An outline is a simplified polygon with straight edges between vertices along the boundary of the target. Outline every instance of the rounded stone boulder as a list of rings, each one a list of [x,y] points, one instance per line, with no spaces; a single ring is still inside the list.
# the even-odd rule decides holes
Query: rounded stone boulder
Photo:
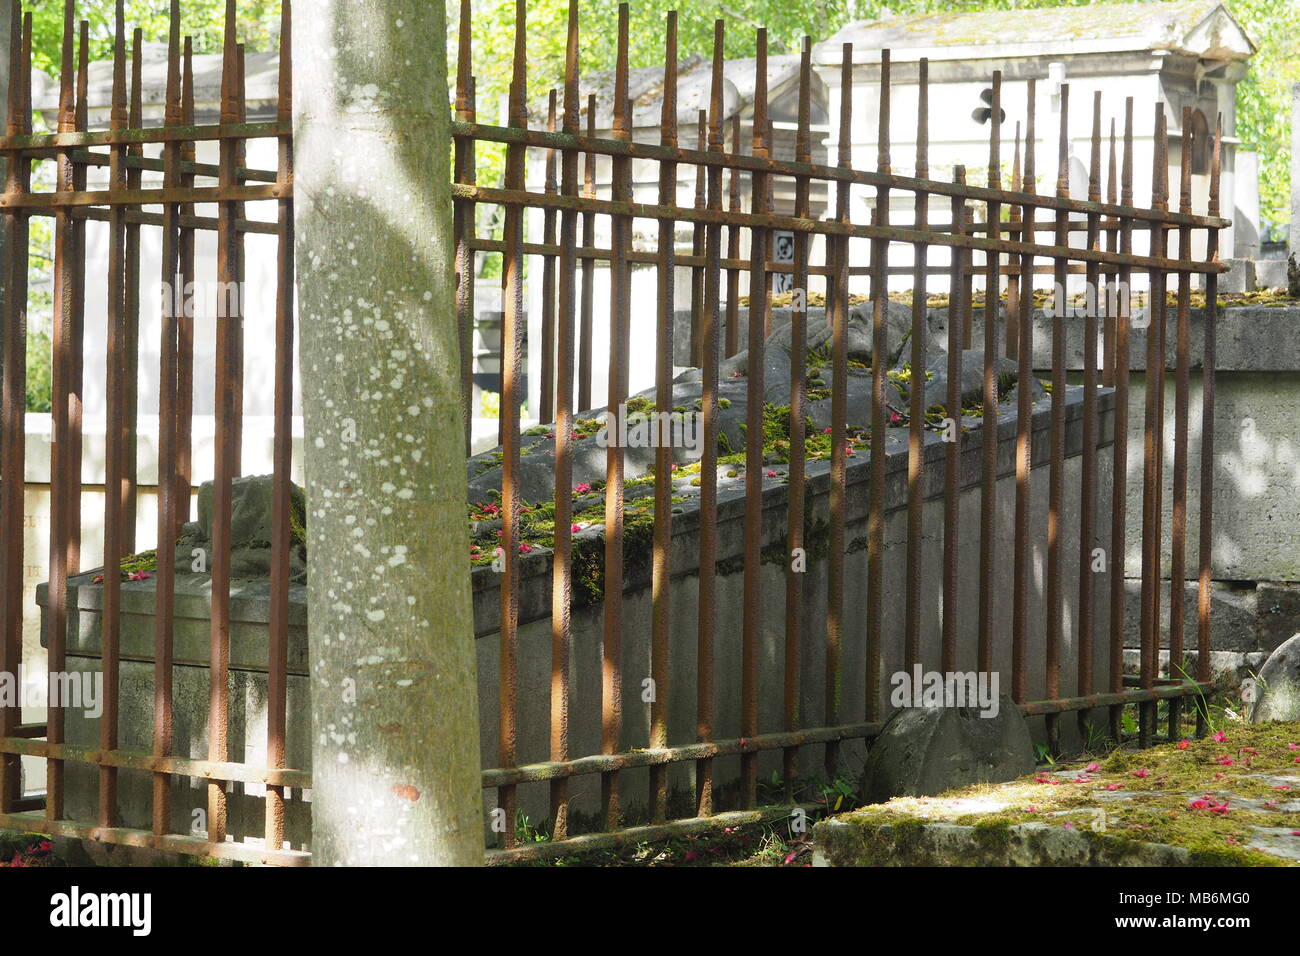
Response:
[[[1034,771],[1035,754],[1027,723],[1019,708],[1007,694],[1001,694],[996,712],[983,717],[978,709],[967,707],[916,707],[894,710],[868,753],[861,791],[867,803],[884,802],[898,796],[931,796],[976,783],[996,783],[1012,780]]]
[[[1255,683],[1255,698],[1248,717],[1253,724],[1271,721],[1300,721],[1300,632],[1276,648],[1259,671]]]

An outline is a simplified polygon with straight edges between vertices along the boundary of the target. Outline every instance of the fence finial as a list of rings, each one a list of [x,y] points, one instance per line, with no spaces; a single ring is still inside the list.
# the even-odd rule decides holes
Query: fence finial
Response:
[[[124,0],[116,0],[114,14],[113,68],[110,121],[110,129],[124,129],[128,121],[125,39],[125,25]]]
[[[10,42],[11,56],[9,66],[9,79],[7,112],[7,135],[14,136],[19,134],[21,127],[21,93],[23,85],[23,66],[21,52],[23,45],[22,23],[24,18],[20,0],[11,0],[10,7],[11,20],[10,25]]]
[[[1127,97],[1125,101],[1125,122],[1123,138],[1123,156],[1121,176],[1121,186],[1120,201],[1121,205],[1129,206],[1133,205],[1133,172],[1134,101],[1132,97]]]
[[[918,108],[916,142],[916,157],[914,167],[914,178],[924,179],[929,177],[928,153],[928,58],[921,57],[918,64]]]
[[[280,122],[290,122],[292,118],[292,25],[291,0],[282,0],[281,21],[279,41],[279,70],[277,87],[278,95],[277,114]]]
[[[471,33],[471,0],[461,0],[459,8],[457,69],[456,80],[456,108],[458,121],[465,122],[469,107],[469,80],[472,68]]]
[[[1068,123],[1069,97],[1069,84],[1062,84],[1060,88],[1060,110],[1058,140],[1058,168],[1057,197],[1068,197],[1070,185],[1069,168],[1069,146]]]
[[[614,139],[631,140],[631,108],[629,96],[629,8],[627,3],[620,3],[618,9],[617,44],[615,79],[613,133]]]
[[[990,131],[989,176],[988,184],[990,188],[999,189],[1001,185],[1000,148],[1001,144],[1000,133],[1002,117],[1001,101],[1002,81],[1002,74],[1001,70],[994,70],[992,76],[992,89],[990,107]]]
[[[1216,129],[1213,141],[1209,191],[1208,216],[1216,217],[1220,215],[1220,183],[1221,165],[1222,113],[1218,113],[1216,120]],[[1214,261],[1218,260],[1217,249]]]
[[[64,7],[63,30],[60,63],[60,92],[58,122],[58,132],[71,132],[75,126],[74,71],[74,0],[65,0]]]
[[[566,133],[574,134],[578,133],[580,108],[579,95],[579,64],[580,60],[579,45],[579,18],[577,0],[569,0],[567,16],[567,29],[565,63],[563,119],[562,127]],[[463,0],[467,7],[469,0]]]
[[[527,29],[525,0],[516,0],[515,9],[515,26],[512,77],[509,90],[509,99],[507,125],[523,128],[528,125],[526,93],[527,76],[526,67],[527,48],[526,41]]]
[[[810,129],[811,107],[811,54],[812,44],[811,37],[805,35],[801,40],[799,93],[797,118],[798,128],[796,139],[796,160],[805,163],[811,162],[811,140]]]
[[[712,62],[709,119],[709,150],[722,152],[723,147],[722,124],[722,112],[724,107],[723,86],[724,81],[723,73],[725,26],[724,19],[718,18],[714,25],[714,42]]]
[[[661,123],[661,143],[666,146],[675,147],[678,141],[677,131],[678,85],[678,54],[677,15],[676,11],[668,11],[666,19],[666,25],[663,92]]]
[[[79,131],[87,130],[88,123],[88,81],[89,59],[89,22],[83,19],[79,24],[78,53],[78,65],[76,95],[76,103],[74,113],[74,126]]]
[[[1102,95],[1100,90],[1094,92],[1094,104],[1091,143],[1088,195],[1089,201],[1100,202],[1102,177],[1101,166],[1101,111]]]
[[[169,12],[166,94],[164,116],[165,125],[170,126],[180,125],[180,101],[181,97],[180,84],[180,15],[179,0],[171,0]],[[229,70],[223,69],[221,119],[223,123],[233,121],[227,118],[228,79],[233,79],[233,75],[228,77]],[[233,50],[226,55],[233,55]]]
[[[1191,213],[1191,193],[1192,157],[1193,149],[1199,145],[1194,143],[1195,134],[1193,128],[1193,111],[1191,106],[1185,104],[1182,115],[1182,133],[1180,167],[1180,192],[1179,211],[1183,213]],[[1186,251],[1180,250],[1186,258]]]
[[[890,50],[884,48],[881,52],[879,109],[878,154],[878,171],[887,174],[890,170],[890,67],[891,61]]]
[[[756,156],[768,156],[770,152],[768,133],[768,38],[766,28],[759,28],[756,33],[755,86],[753,101],[752,153]]]

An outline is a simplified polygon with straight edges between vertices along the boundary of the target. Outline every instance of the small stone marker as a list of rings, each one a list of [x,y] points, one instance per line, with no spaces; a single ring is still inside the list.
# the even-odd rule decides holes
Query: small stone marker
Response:
[[[1035,770],[1035,754],[1027,724],[1020,710],[1008,695],[1002,694],[996,716],[982,717],[974,708],[958,707],[906,708],[894,711],[872,746],[866,762],[862,792],[867,803],[882,803],[896,796],[928,796],[976,783],[996,783],[1015,779]]]
[[[1265,662],[1256,679],[1256,698],[1250,712],[1250,720],[1254,723],[1273,721],[1300,721],[1300,634],[1296,634],[1279,646]]]

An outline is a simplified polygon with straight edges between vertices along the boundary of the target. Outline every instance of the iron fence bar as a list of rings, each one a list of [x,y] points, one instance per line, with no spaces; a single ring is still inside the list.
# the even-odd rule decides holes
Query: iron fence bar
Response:
[[[790,815],[794,810],[794,806],[780,806],[749,810],[730,811],[716,815],[627,828],[610,833],[593,833],[571,837],[563,842],[549,841],[529,844],[507,851],[487,851],[484,863],[489,866],[529,862],[573,854],[578,854],[709,832],[722,827],[735,827],[747,824],[776,820]],[[809,804],[802,807],[807,813],[818,805]]]
[[[650,746],[655,748],[668,746],[668,715],[671,614],[673,458],[670,419],[673,407],[674,244],[675,223],[670,217],[659,221],[658,306],[655,371],[657,420],[655,432],[654,517],[652,560],[652,614]],[[666,26],[661,136],[664,146],[675,145],[677,138],[677,13],[668,12]],[[649,786],[651,820],[658,824],[667,816],[668,779],[665,767],[651,767]],[[660,165],[660,204],[671,204],[676,192],[677,164],[669,162]]]
[[[36,813],[0,813],[0,827],[24,833],[36,833],[80,839],[95,843],[134,847],[151,850],[242,862],[257,865],[310,866],[311,856],[308,852],[287,850],[270,851],[252,844],[233,842],[214,843],[198,838],[175,834],[159,835],[142,829],[89,827],[70,821],[51,821]]]
[[[1056,256],[1054,304],[1052,319],[1052,393],[1049,447],[1049,476],[1047,546],[1045,656],[1045,685],[1047,698],[1060,697],[1060,658],[1064,620],[1063,582],[1064,572],[1061,550],[1065,456],[1065,399],[1066,393],[1065,360],[1066,260]],[[1069,196],[1069,150],[1068,127],[1069,84],[1062,84],[1059,95],[1059,124],[1057,196]],[[1059,724],[1054,714],[1046,717],[1047,744],[1053,757],[1060,752]],[[1058,246],[1068,245],[1068,223],[1065,214],[1058,209],[1056,242]]]
[[[1171,272],[1216,273],[1227,271],[1226,265],[1198,260],[1193,262],[1132,254],[1127,258],[1100,250],[989,239],[970,234],[964,228],[961,234],[937,232],[921,233],[911,228],[835,222],[831,220],[813,220],[773,214],[731,213],[720,210],[699,210],[670,207],[666,210],[656,204],[626,201],[550,196],[524,191],[452,184],[452,196],[507,206],[548,206],[596,211],[606,215],[655,220],[667,213],[680,220],[739,224],[751,228],[781,229],[830,236],[839,235],[904,243],[927,242],[931,244],[1011,254],[1029,253],[1046,258],[1073,259]],[[209,202],[210,198],[180,198],[182,202]],[[246,199],[260,198],[256,196],[241,196]],[[248,191],[262,187],[243,187]]]
[[[130,750],[106,750],[67,744],[55,744],[48,741],[21,735],[0,739],[0,753],[20,755],[119,768],[158,774],[166,774],[214,781],[262,784],[311,789],[311,776],[309,772],[291,769],[259,768],[251,764],[162,756]]]
[[[465,453],[468,457],[473,451],[473,389],[476,257],[473,242],[476,232],[477,207],[473,200],[453,199],[453,231],[455,239],[456,273],[457,278],[456,295],[458,338],[460,345],[460,379]],[[473,89],[470,0],[461,0],[459,7],[458,51],[455,96],[456,120],[472,124],[475,119],[475,93]],[[476,139],[462,138],[454,141],[455,182],[473,186],[476,180]]]
[[[276,272],[273,467],[272,532],[272,555],[268,635],[267,720],[267,768],[281,768],[285,766],[288,728],[287,708],[290,589],[290,552],[293,545],[291,480],[295,337],[294,318],[294,211],[292,199],[281,198],[277,212],[278,240]],[[291,0],[282,0],[279,67],[277,82],[277,112],[280,120],[292,119],[292,23]],[[285,792],[282,786],[270,785],[266,791],[264,835],[268,849],[279,850],[285,839]],[[280,138],[278,152],[279,182],[288,186],[294,175],[293,137],[287,135]]]
[[[1169,673],[1171,677],[1182,667],[1184,640],[1184,612],[1187,525],[1190,359],[1190,275],[1178,275],[1176,315],[1175,415],[1173,452],[1169,640]],[[1180,167],[1180,189],[1179,212],[1191,210],[1191,159],[1193,146],[1192,111],[1190,107],[1183,107]],[[1179,701],[1171,700],[1168,705],[1168,732],[1171,739],[1178,737],[1181,721],[1181,709]],[[1179,226],[1179,254],[1184,258],[1191,253],[1192,229]]]
[[[926,284],[928,245],[919,243],[913,246],[913,278],[911,320],[911,376],[909,388],[908,458],[907,481],[907,544],[904,634],[904,655],[905,667],[909,672],[921,659],[921,630],[924,450],[924,433],[927,393],[926,335],[928,319]],[[924,57],[919,60],[915,174],[918,179],[928,179],[928,60]],[[929,193],[917,192],[915,196],[914,224],[919,233],[927,230]]]
[[[1013,542],[1012,615],[1012,697],[1018,704],[1027,700],[1026,671],[1028,649],[1029,579],[1030,572],[1029,521],[1031,498],[1032,440],[1032,389],[1020,385],[1033,379],[1033,294],[1034,257],[1031,251],[1020,255],[1019,305],[1017,359],[1017,409],[1015,454],[1016,481]],[[1026,85],[1026,120],[1022,187],[1028,193],[1036,188],[1035,131],[1036,80],[1030,77]],[[1036,206],[1024,203],[1021,215],[1022,229],[1033,230]]]
[[[691,363],[698,366],[702,360],[701,324],[700,311],[703,293],[704,270],[697,264],[691,269],[691,312],[688,347]],[[707,168],[698,164],[695,168],[695,182],[694,205],[697,209],[705,209],[707,201]],[[692,257],[702,257],[704,238],[704,223],[697,222],[692,225]],[[705,111],[700,109],[697,113],[697,150],[703,151],[706,144]]]
[[[609,262],[612,258],[611,250],[603,248],[578,246],[573,251],[576,259]],[[561,245],[526,242],[520,247],[525,254],[544,255],[560,255]],[[482,238],[469,241],[468,246],[475,252],[502,252],[505,244],[500,240]],[[652,265],[657,262],[657,252],[633,250],[627,257],[629,263]],[[769,259],[764,267],[768,273],[794,275],[794,264]],[[719,261],[720,268],[726,270],[748,268],[750,260],[723,257]],[[679,266],[704,265],[706,257],[684,254],[675,256]],[[239,226],[245,231],[274,233],[274,224],[254,222]],[[836,274],[835,267],[811,265],[807,267],[808,274],[832,277]],[[915,266],[901,265],[887,268],[888,275],[915,275]],[[1005,264],[1000,267],[1000,273],[1005,276],[1019,278],[1019,265]],[[1082,263],[1071,263],[1066,265],[1069,274],[1085,275],[1087,266]],[[926,266],[925,276],[948,275],[948,267]],[[212,221],[198,217],[182,217],[181,223],[190,221],[197,229]],[[73,214],[91,218],[106,218],[102,210],[79,211]],[[850,275],[870,275],[870,266],[850,266]],[[152,222],[145,214],[128,214],[128,221]],[[1034,274],[1054,274],[1054,266],[1035,267]],[[953,235],[965,235],[971,223],[954,232],[947,230],[931,230]],[[795,234],[795,241],[810,234],[805,232]],[[748,297],[740,296],[737,301],[737,309]],[[960,248],[960,242],[952,247]]]
[[[1202,369],[1202,398],[1198,546],[1198,639],[1197,680],[1209,682],[1211,671],[1212,552],[1215,426],[1215,395],[1217,316],[1217,275],[1208,275],[1205,284],[1206,301]],[[1218,215],[1220,199],[1222,114],[1217,117],[1212,149],[1208,204],[1208,214]],[[1219,231],[1211,230],[1207,237],[1207,258],[1217,260],[1219,252]],[[1197,736],[1203,736],[1207,728],[1207,708],[1197,707]]]
[[[50,449],[51,488],[48,667],[55,674],[64,671],[67,621],[66,581],[77,572],[80,525],[80,418],[82,333],[77,280],[78,242],[70,218],[61,213],[55,220],[53,294],[53,324],[51,373],[52,443]],[[61,131],[77,129],[76,69],[74,65],[74,12],[72,0],[65,0],[61,56],[58,124]],[[46,814],[54,821],[64,816],[64,765],[56,758],[46,763]],[[56,192],[74,191],[78,183],[76,168],[65,151],[56,160]],[[62,704],[51,699],[48,706],[49,742],[64,743],[65,717]]]
[[[553,761],[569,760],[572,657],[572,495],[575,298],[577,277],[575,252],[578,222],[577,213],[568,209],[560,215],[560,250],[558,286],[557,377],[555,432],[555,556],[552,569],[551,662],[550,705],[550,754]],[[579,122],[578,82],[579,44],[577,0],[570,0],[568,8],[564,85],[563,128],[575,132]],[[562,840],[568,835],[569,801],[567,780],[552,780],[549,793],[551,839]],[[560,191],[567,196],[578,194],[578,154],[572,150],[564,150],[560,158],[561,174]]]
[[[1007,359],[1014,360],[1018,359],[1019,339],[1019,304],[1021,292],[1019,281],[1020,269],[1018,263],[1012,261],[1009,255],[1007,265],[1000,270],[1007,275],[1005,334],[1004,348]],[[1018,120],[1015,125],[1011,182],[1011,192],[1018,192],[1022,190],[1020,124]],[[1008,235],[1032,236],[1033,225],[1025,227],[1021,215],[1021,206],[1010,204],[1005,230]],[[1032,300],[1033,291],[1030,287],[1025,291]]]
[[[728,358],[736,354],[739,347],[740,270],[745,264],[741,257],[741,244],[742,230],[739,225],[733,224],[728,227],[727,251],[725,264],[727,268],[727,287],[724,356]],[[741,172],[733,166],[730,170],[728,210],[733,213],[741,213]],[[739,114],[734,114],[732,118],[731,153],[740,154],[741,127]]]
[[[788,732],[795,731],[799,718],[799,684],[802,637],[803,586],[807,557],[805,549],[807,318],[809,260],[808,235],[800,234],[794,237],[793,260],[793,296],[791,312],[789,455],[787,523],[785,620],[783,727]],[[796,143],[796,160],[808,160],[811,153],[811,37],[805,36],[801,41]],[[795,182],[795,215],[807,217],[810,205],[810,180],[799,176]],[[783,775],[789,789],[797,774],[798,747],[789,747],[783,751]]]
[[[623,535],[625,511],[625,454],[618,441],[610,441],[606,457],[605,518],[605,606],[602,649],[602,752],[613,753],[619,749],[623,718],[622,681],[622,620],[624,577]],[[631,245],[632,219],[623,212],[612,217],[612,246],[615,256],[611,270],[610,320],[607,415],[620,413],[627,394],[630,322],[630,272],[626,257]],[[629,6],[625,3],[619,4],[614,103],[614,137],[630,141],[632,116],[629,92]],[[601,797],[606,830],[618,828],[620,820],[619,778],[616,772],[602,776]],[[610,191],[615,201],[632,199],[630,158],[623,156],[614,159]]]
[[[1114,333],[1115,337],[1114,382],[1116,399],[1113,412],[1114,432],[1113,437],[1110,606],[1109,687],[1113,693],[1123,689],[1123,657],[1127,608],[1125,581],[1126,567],[1125,549],[1115,543],[1126,542],[1127,518],[1129,401],[1131,312],[1131,269],[1122,265],[1118,272],[1118,284],[1114,296]],[[1131,201],[1133,185],[1133,97],[1127,97],[1125,101],[1121,198]],[[1109,732],[1111,739],[1117,742],[1121,739],[1122,709],[1119,705],[1109,709]],[[1132,251],[1132,221],[1122,217],[1118,245],[1121,252]]]
[[[292,134],[292,125],[274,121],[230,124],[203,124],[195,126],[148,127],[136,126],[118,131],[65,131],[36,134],[28,133],[0,138],[0,151],[13,152],[68,151],[78,147],[111,146],[120,143],[128,145],[163,144],[174,141],[217,141],[229,138],[239,139],[276,138]]]
[[[128,209],[126,219],[124,261],[125,275],[124,298],[124,393],[123,397],[126,452],[124,471],[123,549],[127,554],[136,552],[138,501],[138,416],[140,341],[140,247],[142,218],[137,222],[140,212]],[[137,27],[132,32],[130,87],[127,125],[135,129],[143,125],[143,32]],[[139,190],[143,177],[143,172],[128,165],[126,176],[127,190]],[[143,145],[127,143],[126,160],[143,157]],[[80,207],[73,211],[74,215],[112,212]],[[155,223],[160,226],[164,223],[164,216],[158,215]]]
[[[716,620],[716,561],[718,549],[718,533],[716,525],[718,406],[720,283],[721,226],[716,222],[707,222],[705,229],[704,309],[701,319],[702,377],[701,416],[703,434],[699,492],[700,512],[699,539],[699,594],[697,612],[697,670],[696,737],[701,744],[712,741],[714,721],[714,652]],[[726,25],[721,18],[715,20],[708,125],[709,152],[720,153],[724,150],[722,119],[724,98],[723,55]],[[713,757],[705,754],[695,762],[697,816],[706,817],[714,814]],[[722,166],[707,166],[707,206],[710,211],[722,210]]]
[[[1108,296],[1105,301],[1103,336],[1102,376],[1101,380],[1103,387],[1113,387],[1115,383],[1117,318],[1112,311],[1112,300]],[[1113,205],[1117,204],[1118,175],[1117,164],[1116,121],[1112,116],[1110,123],[1109,152],[1107,183],[1107,203]],[[1105,237],[1105,245],[1108,252],[1116,251],[1119,239],[1120,224],[1117,220],[1103,222],[1098,218],[1098,225]],[[1107,289],[1112,291],[1117,280],[1117,273],[1112,268],[1104,271],[1103,280]]]
[[[0,244],[0,258],[3,262],[5,313],[0,324],[0,362],[4,363],[0,384],[0,550],[0,671],[17,674],[22,662],[23,524],[24,502],[27,315],[27,264],[28,230],[26,214],[16,209],[3,214],[3,240]],[[26,130],[30,125],[29,95],[32,13],[22,11],[19,0],[11,0],[10,7],[11,51],[7,111],[7,132],[12,135]],[[0,812],[13,810],[22,798],[20,760],[6,751],[0,759]],[[31,163],[19,153],[11,152],[7,155],[5,195],[19,194],[30,189]],[[0,738],[10,738],[23,728],[21,701],[0,701]]]
[[[232,518],[234,479],[240,472],[240,443],[242,410],[242,303],[227,296],[225,306],[234,306],[233,314],[223,315],[220,300],[216,325],[214,475],[212,501],[212,553],[209,560],[212,573],[209,680],[209,759],[218,762],[226,760],[229,748],[229,716],[228,683],[230,627],[230,584],[232,576]],[[242,54],[236,38],[235,0],[226,0],[223,49],[221,118],[226,123],[236,123],[243,119],[241,76]],[[238,215],[238,208],[233,200],[218,205],[217,280],[221,289],[238,288],[241,280],[242,245],[239,233],[230,227]],[[215,783],[208,786],[208,835],[214,843],[224,839],[227,829],[228,804],[224,788]],[[240,165],[238,140],[222,139],[220,147],[221,185],[236,185],[236,170]]]
[[[137,226],[144,225],[162,227],[163,214],[142,212],[128,207],[116,206],[109,209],[90,207],[73,207],[68,214],[75,219],[108,223],[111,219],[114,209],[121,208],[124,221],[128,230],[128,237],[134,230],[138,236]],[[236,230],[243,233],[269,235],[278,235],[278,226],[276,222],[239,219],[233,224]],[[179,227],[189,230],[215,232],[217,228],[216,218],[182,214],[176,218]],[[33,211],[30,216],[53,218],[51,212]],[[130,248],[130,239],[126,244]]]
[[[1098,406],[1098,322],[1100,270],[1098,264],[1089,262],[1085,278],[1082,433],[1078,558],[1078,624],[1076,693],[1082,697],[1094,691],[1094,662],[1095,596],[1094,574],[1098,573],[1095,564],[1096,455],[1099,433]],[[1088,190],[1089,201],[1099,201],[1101,192],[1101,91],[1094,91]],[[1100,217],[1093,213],[1089,217],[1086,241],[1090,249],[1100,246]],[[1089,740],[1089,712],[1080,710],[1077,725],[1082,740]]]
[[[584,410],[592,407],[592,347],[595,279],[594,264],[590,259],[582,259],[583,286],[581,306],[579,343],[578,408]],[[596,155],[589,151],[585,153],[583,198],[590,201],[596,199],[595,178]],[[595,212],[590,210],[583,210],[581,222],[581,244],[589,247],[595,240]],[[590,94],[587,103],[587,125],[589,138],[594,135],[596,108],[596,94]]]
[[[1162,548],[1162,523],[1160,509],[1160,460],[1162,453],[1160,418],[1163,413],[1163,335],[1165,300],[1165,275],[1156,269],[1150,269],[1150,298],[1147,311],[1146,346],[1143,494],[1141,617],[1141,676],[1145,687],[1151,686],[1156,677],[1159,643],[1159,576]],[[1166,121],[1162,103],[1157,103],[1152,178],[1153,205],[1159,207],[1165,202],[1167,173],[1162,173],[1160,163],[1167,163]],[[1139,708],[1141,745],[1148,745],[1154,725],[1155,707],[1148,701]],[[1153,251],[1163,252],[1168,237],[1161,228],[1152,234]]]
[[[947,327],[947,386],[945,398],[945,427],[951,429],[951,436],[945,436],[944,505],[942,608],[941,669],[946,673],[956,671],[958,650],[958,608],[960,592],[960,462],[962,439],[961,372],[963,349],[964,314],[969,307],[962,293],[963,250],[953,249],[950,266],[950,302]],[[965,215],[965,202],[960,196],[952,198],[952,219],[959,223]],[[965,166],[956,165],[953,174],[958,183],[965,179]]]
[[[749,235],[751,259],[749,283],[750,296],[746,382],[746,428],[744,486],[745,505],[743,531],[744,544],[742,598],[741,679],[741,733],[746,737],[758,734],[758,643],[762,626],[761,595],[763,456],[763,422],[765,398],[765,346],[769,309],[769,285],[765,264],[768,256],[769,232],[762,228],[752,228]],[[751,153],[764,158],[771,154],[767,109],[767,31],[759,28],[756,39],[755,83]],[[757,800],[757,757],[749,754],[741,754],[741,808],[751,808]],[[768,212],[768,174],[756,172],[752,175],[750,205],[755,212]]]
[[[871,282],[872,316],[872,384],[870,450],[870,482],[867,539],[867,599],[865,715],[868,722],[878,719],[883,648],[883,572],[885,473],[887,436],[884,400],[888,343],[886,313],[888,303],[886,267],[890,249],[889,237],[883,236],[872,244],[872,263],[876,270]],[[883,176],[890,172],[890,53],[884,49],[881,53],[877,170]],[[890,193],[888,185],[879,185],[876,191],[875,220],[879,228],[888,229]],[[848,296],[845,284],[842,310],[847,316]],[[844,250],[845,262],[848,257],[847,241]]]
[[[767,733],[753,737],[706,741],[657,749],[629,750],[614,754],[598,754],[562,762],[539,763],[508,768],[489,769],[482,772],[482,787],[487,788],[538,782],[564,777],[586,776],[672,763],[683,763],[752,752],[756,753],[782,750],[836,740],[863,739],[878,735],[883,723],[862,723],[811,728],[790,732]]]
[[[111,154],[113,149],[130,145],[125,143],[113,143],[108,145],[109,153],[95,152],[88,149],[70,151],[73,161],[84,166],[106,168],[111,165]],[[203,177],[215,179],[219,176],[219,166],[215,164],[199,163],[192,157],[177,165],[183,176]],[[256,169],[241,165],[237,172],[241,181],[277,183],[277,170]],[[123,162],[124,168],[143,171],[162,172],[165,165],[161,160],[142,156],[128,156]],[[44,158],[42,154],[48,151],[24,150],[26,154]],[[187,147],[193,145],[193,141],[186,141]],[[192,122],[186,122],[185,126],[193,126]],[[190,90],[193,89],[191,72]],[[192,37],[186,37],[190,41],[192,51]]]
[[[177,316],[177,378],[176,497],[175,502],[176,536],[180,535],[184,524],[189,520],[193,477],[192,461],[194,342],[194,320],[191,308],[181,308]],[[178,221],[178,271],[172,291],[172,303],[183,302],[191,298],[186,292],[195,277],[195,234],[193,229]],[[192,38],[186,36],[183,41],[181,123],[192,123],[194,108]],[[194,160],[196,146],[191,142],[181,142],[180,160]],[[181,187],[194,186],[195,177],[181,170],[179,177]],[[220,236],[220,217],[218,217],[218,236]]]
[[[522,259],[523,207],[507,207],[503,235],[507,245],[503,265],[503,317],[501,339],[500,439],[503,449],[501,508],[502,512],[500,614],[498,760],[503,767],[516,763],[518,727],[517,720],[519,581],[519,494],[517,480],[520,453],[520,421],[519,388],[522,377],[524,321]],[[526,0],[516,0],[513,73],[509,94],[510,123],[523,127],[527,125],[526,49]],[[509,849],[516,841],[516,793],[513,785],[498,789],[502,846]],[[525,147],[516,143],[507,150],[506,182],[517,189],[522,186],[525,175]]]
[[[61,212],[72,208],[88,206],[123,206],[225,203],[280,199],[286,187],[273,184],[257,185],[205,186],[126,190],[121,192],[99,191],[65,191],[58,193],[28,193],[11,197],[0,197],[0,208],[15,205],[34,210],[46,209]],[[183,141],[178,138],[169,138],[163,147],[177,146]]]
[[[1015,202],[1053,211],[1063,210],[1084,215],[1091,213],[1116,217],[1124,215],[1160,226],[1177,226],[1185,222],[1195,228],[1227,228],[1232,222],[1219,218],[1193,216],[1141,207],[1118,207],[1027,191],[1016,194],[987,187],[921,180],[892,173],[768,159],[730,152],[714,155],[681,147],[668,151],[656,144],[626,141],[591,136],[566,138],[564,134],[489,125],[452,123],[450,131],[453,137],[471,137],[482,141],[525,144],[531,147],[566,146],[598,154],[644,160],[674,160],[682,164],[713,165],[786,176],[806,175],[817,180],[837,181],[844,180],[856,185],[911,191],[920,189],[944,196],[961,195],[970,202],[986,201]],[[275,135],[268,133],[240,133],[248,139],[258,135]],[[0,149],[5,149],[7,141],[0,139]]]
[[[110,211],[106,323],[106,416],[104,566],[109,569],[119,569],[123,555],[123,474],[127,450],[123,403],[125,271],[126,208],[120,206]],[[115,750],[118,746],[121,574],[104,574],[101,665],[104,684],[104,702],[99,723],[100,749]],[[118,0],[115,6],[112,94],[110,126],[123,128],[130,121],[127,94],[124,9],[123,0]],[[110,827],[117,823],[117,768],[103,766],[99,767],[99,826]],[[110,188],[126,188],[125,145],[113,146],[110,168]]]
[[[153,752],[158,758],[170,755],[174,747],[173,673],[176,458],[175,447],[177,335],[174,303],[168,295],[162,304],[160,354],[159,396],[157,558],[155,615]],[[169,9],[166,100],[164,124],[180,124],[179,0],[172,0]],[[161,268],[162,289],[168,289],[176,276],[178,258],[176,216],[176,204],[164,205]],[[158,837],[170,831],[170,777],[158,771],[152,777],[152,831]],[[171,140],[163,147],[164,187],[175,186],[179,179],[176,164],[180,158],[180,140]],[[214,580],[213,599],[218,596]]]
[[[555,364],[555,321],[556,259],[553,254],[542,254],[540,376],[538,419],[541,424],[554,422]],[[558,186],[555,148],[545,150],[545,191],[549,194],[557,194]],[[548,208],[543,211],[542,235],[544,244],[553,244],[555,240],[557,209]],[[551,133],[556,130],[557,92],[553,87],[548,93],[547,128]]]
[[[840,236],[827,243],[827,263],[835,268],[834,282],[828,278],[827,295],[832,338],[831,441],[831,466],[828,499],[830,527],[830,546],[826,632],[823,725],[833,726],[840,722],[840,700],[842,685],[840,666],[844,636],[845,612],[844,602],[847,494],[847,327],[849,316],[847,267],[849,260],[846,237]],[[838,161],[845,164],[851,161],[852,97],[841,97]],[[850,215],[850,191],[848,183],[841,182],[836,185],[835,214],[838,221],[845,221]],[[838,763],[838,740],[826,741],[823,758],[827,779],[834,779]],[[841,83],[851,83],[853,66],[851,43],[842,46]]]
[[[980,540],[978,615],[978,670],[985,674],[992,670],[994,571],[994,546],[997,503],[998,384],[994,369],[998,351],[997,327],[1000,309],[1000,261],[996,250],[987,255],[984,303],[983,393],[981,451]],[[988,174],[990,186],[1000,192],[1001,179],[1000,134],[1002,72],[994,71],[992,76]],[[1001,207],[997,200],[989,199],[986,218],[990,239],[996,241],[999,234]]]

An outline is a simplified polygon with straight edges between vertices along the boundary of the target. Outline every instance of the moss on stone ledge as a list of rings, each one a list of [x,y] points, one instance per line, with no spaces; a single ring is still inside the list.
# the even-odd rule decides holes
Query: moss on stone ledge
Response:
[[[1261,829],[1269,829],[1300,844],[1300,723],[1253,725],[1231,724],[1220,734],[1162,745],[1142,751],[1122,750],[1100,760],[1063,763],[1009,783],[973,786],[934,797],[902,797],[835,818],[853,833],[851,840],[870,859],[888,859],[895,863],[924,862],[941,833],[925,829],[934,823],[969,829],[959,845],[981,859],[961,862],[997,862],[1014,842],[1025,852],[1050,852],[1057,829],[1073,830],[1095,860],[1114,863],[1127,855],[1173,847],[1192,865],[1283,866],[1300,862],[1259,849]],[[922,833],[936,838],[922,848]]]

